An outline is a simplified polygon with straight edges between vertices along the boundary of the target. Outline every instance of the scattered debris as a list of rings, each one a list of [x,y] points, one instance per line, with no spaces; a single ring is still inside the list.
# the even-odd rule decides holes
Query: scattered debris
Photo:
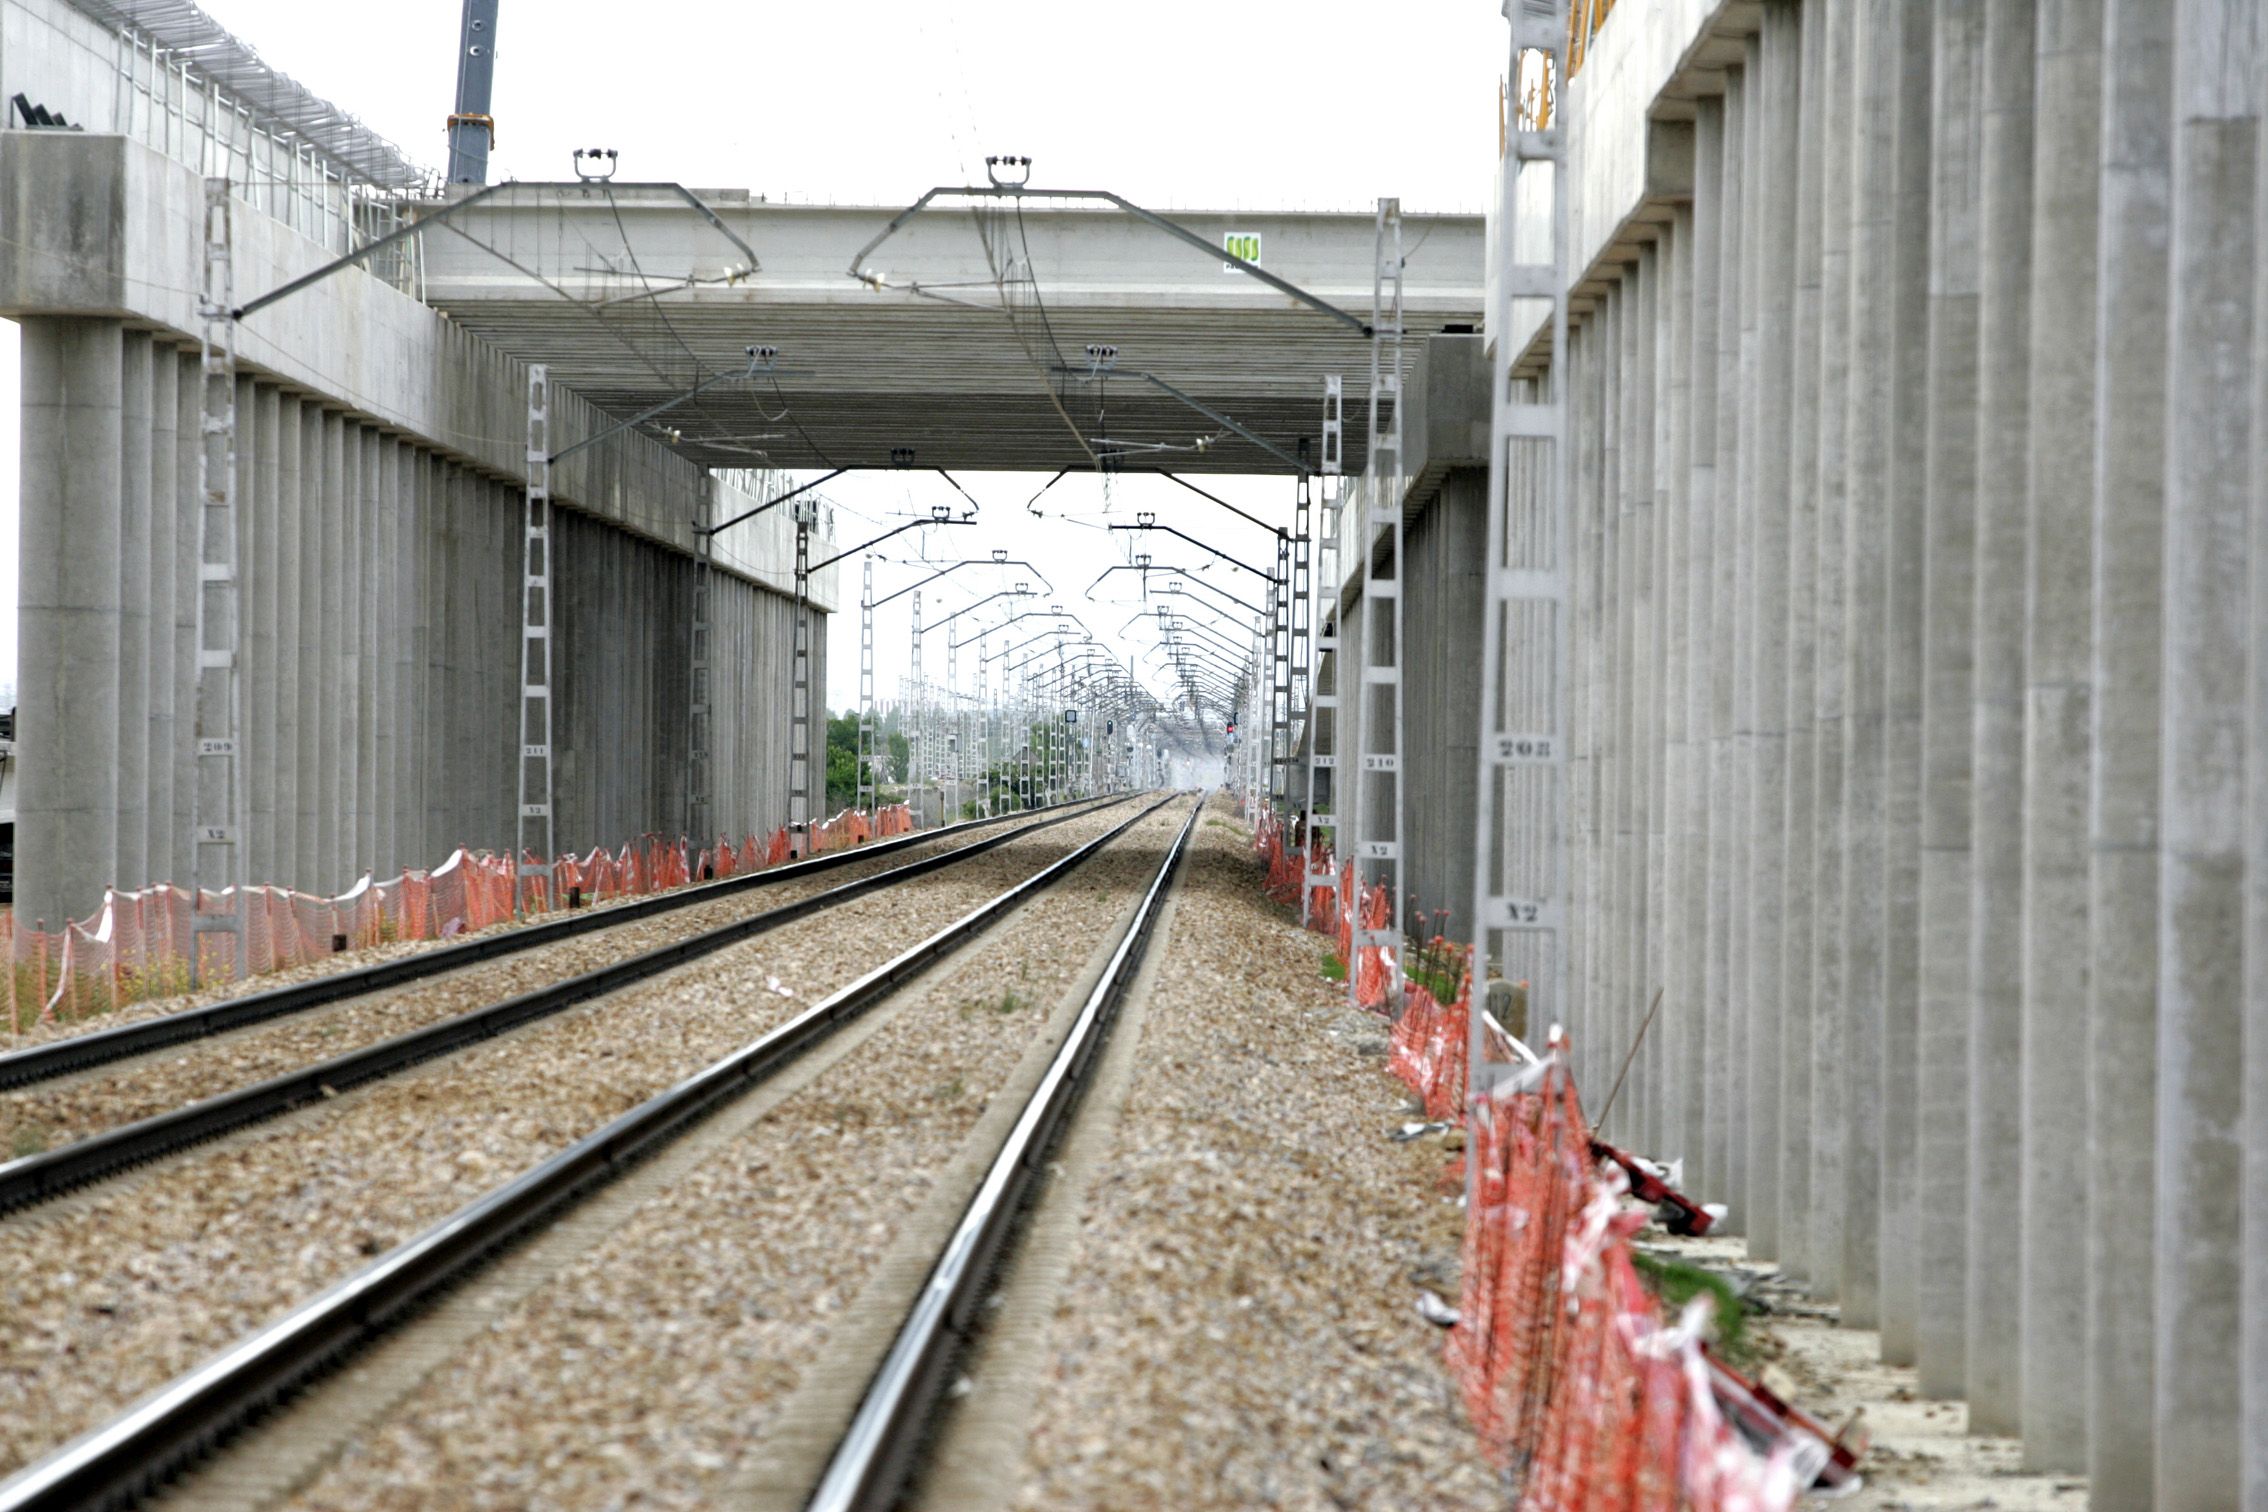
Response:
[[[1461,1318],[1460,1309],[1447,1303],[1431,1290],[1422,1288],[1417,1293],[1416,1306],[1418,1313],[1428,1322],[1442,1328],[1455,1327]]]
[[[1787,1447],[1799,1481],[1817,1491],[1852,1492],[1864,1485],[1855,1468],[1867,1445],[1863,1435],[1853,1436],[1864,1412],[1856,1409],[1840,1430],[1832,1432],[1757,1379],[1752,1379],[1729,1367],[1704,1345],[1713,1394],[1729,1420],[1761,1455]]]
[[[1718,1204],[1697,1204],[1677,1190],[1669,1173],[1681,1174],[1680,1163],[1666,1168],[1594,1138],[1591,1143],[1593,1158],[1620,1166],[1629,1181],[1631,1196],[1654,1207],[1661,1222],[1673,1234],[1696,1237],[1705,1236],[1727,1210]]]

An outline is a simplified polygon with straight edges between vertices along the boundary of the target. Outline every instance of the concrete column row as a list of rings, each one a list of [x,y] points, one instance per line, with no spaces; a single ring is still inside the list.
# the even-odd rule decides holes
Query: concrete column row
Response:
[[[2268,38],[2250,0],[1766,0],[1743,57],[1693,109],[1693,192],[1645,219],[1652,239],[1592,271],[1568,345],[1575,686],[1569,690],[1570,1020],[1582,1084],[1602,1096],[1657,989],[1666,1003],[1608,1131],[1684,1162],[1689,1187],[1732,1206],[1731,1229],[1865,1327],[1936,1396],[1966,1395],[1974,1429],[2019,1435],[2033,1467],[2089,1473],[2099,1507],[2268,1508],[2268,1096],[2268,256],[2268,159],[2259,140]]]
[[[458,843],[504,849],[514,836],[520,492],[290,391],[245,376],[237,392],[247,868],[255,880],[336,893],[360,875],[437,864]],[[196,572],[202,374],[195,353],[111,320],[25,320],[17,913],[55,929],[98,908],[104,887],[189,880],[193,812]],[[681,554],[569,511],[558,528],[560,843],[618,845],[648,830],[674,833],[681,818],[691,561]],[[718,574],[721,754],[714,767],[718,822],[735,833],[764,831],[785,820],[792,601],[727,574]]]

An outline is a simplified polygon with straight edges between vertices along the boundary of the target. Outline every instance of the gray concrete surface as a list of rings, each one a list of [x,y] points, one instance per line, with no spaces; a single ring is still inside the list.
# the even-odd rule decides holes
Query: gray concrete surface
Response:
[[[438,863],[455,844],[504,847],[513,839],[520,474],[524,464],[526,371],[378,279],[352,270],[241,322],[237,425],[248,876],[308,891],[337,891],[362,874]],[[198,176],[126,136],[0,132],[0,198],[17,233],[0,245],[0,309],[23,325],[22,643],[18,911],[53,928],[98,908],[105,887],[189,880],[201,378],[196,351]],[[562,677],[557,798],[562,846],[614,845],[682,823],[691,524],[706,491],[730,514],[755,502],[644,436],[623,434],[558,466],[560,647],[578,663]],[[784,511],[719,538],[719,677],[714,816],[735,834],[768,829],[786,818],[790,547]],[[325,260],[324,247],[238,203],[232,228],[239,299]],[[564,390],[554,398],[554,446],[605,422]],[[835,568],[814,581],[814,615],[833,608]]]
[[[1570,767],[1572,1023],[1580,1076],[1606,1078],[1654,988],[1671,1003],[1614,1118],[1684,1166],[1695,1195],[1733,1204],[1733,1229],[1880,1337],[1932,1397],[1965,1396],[1972,1429],[2020,1437],[2030,1467],[2087,1474],[2101,1507],[2268,1507],[2268,1266],[2268,696],[2268,258],[2262,257],[2268,43],[2259,6],[2220,0],[1783,0],[1719,6],[1625,3],[1603,24],[1566,94],[1574,243],[1567,352],[1542,352],[1530,317],[1495,335],[1518,374],[1561,361],[1572,394],[1577,649]],[[1639,520],[1632,469],[1665,480]]]

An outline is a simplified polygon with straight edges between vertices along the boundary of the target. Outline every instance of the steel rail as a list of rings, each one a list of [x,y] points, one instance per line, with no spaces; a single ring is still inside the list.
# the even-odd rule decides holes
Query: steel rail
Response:
[[[563,917],[507,931],[487,933],[459,944],[328,974],[297,983],[0,1054],[0,1091],[31,1085],[86,1069],[434,976],[746,891],[782,884],[931,841],[1002,823],[1007,816],[996,816],[888,838],[735,877],[713,880],[600,909],[570,911]],[[1078,806],[1114,800],[1080,800]]]
[[[0,1164],[0,1213],[28,1206],[193,1144],[264,1122],[362,1083],[384,1078],[615,991],[831,907],[961,862],[1035,832],[1079,817],[1089,807],[1126,801],[1123,794],[1093,804],[1059,806],[1071,810],[814,894],[564,979],[268,1079],[97,1133],[49,1151]]]
[[[926,1419],[946,1386],[950,1369],[973,1330],[998,1255],[1023,1216],[1058,1135],[1083,1089],[1146,951],[1167,891],[1205,806],[1201,796],[1172,845],[1106,968],[970,1201],[872,1380],[808,1504],[806,1512],[885,1512],[895,1506],[925,1436]]]
[[[0,1512],[45,1512],[131,1504],[312,1377],[333,1367],[450,1285],[456,1277],[554,1212],[605,1183],[768,1077],[1065,875],[1173,799],[1171,793],[757,1039],[661,1092],[385,1254],[362,1270],[167,1384],[127,1410],[0,1483]]]

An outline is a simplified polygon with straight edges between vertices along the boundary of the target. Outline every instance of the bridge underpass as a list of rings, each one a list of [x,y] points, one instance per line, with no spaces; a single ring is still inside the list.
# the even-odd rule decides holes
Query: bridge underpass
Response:
[[[1603,19],[1518,6],[1499,215],[1405,219],[1398,402],[1370,412],[1372,216],[1172,212],[1209,250],[1245,244],[1310,303],[1118,210],[982,198],[933,206],[861,258],[900,207],[780,206],[660,185],[519,185],[375,263],[242,321],[252,663],[313,685],[318,724],[248,728],[250,758],[318,743],[271,799],[271,863],[303,859],[317,888],[410,857],[358,744],[354,798],[324,788],[333,742],[386,723],[369,650],[288,669],[289,597],[260,606],[261,509],[289,516],[285,443],[268,504],[261,437],[298,435],[352,500],[471,487],[491,538],[453,569],[483,614],[463,671],[432,652],[467,620],[371,608],[353,632],[429,645],[407,714],[452,755],[402,779],[491,846],[511,843],[513,509],[527,487],[526,365],[558,384],[553,449],[641,418],[559,465],[562,644],[592,619],[637,654],[561,690],[561,839],[680,826],[690,690],[655,672],[693,642],[694,529],[810,485],[844,505],[812,559],[851,552],[811,605],[841,615],[967,556],[930,625],[1019,581],[990,551],[1038,561],[1056,581],[980,613],[1027,679],[1009,721],[1026,729],[1107,689],[1189,762],[1218,758],[1233,714],[1239,786],[1381,867],[1391,942],[1468,937],[1535,1033],[1563,1024],[1587,1096],[1630,1073],[1619,1125],[1715,1201],[1739,1261],[1857,1334],[1899,1385],[1869,1408],[1942,1449],[2121,1505],[2218,1508],[2259,1502],[2258,1275],[2260,940],[2260,523],[2257,144],[2262,77],[2245,4],[1624,0]],[[148,123],[120,135],[0,134],[0,197],[28,233],[0,251],[1,307],[25,321],[43,573],[26,599],[23,865],[65,913],[183,833],[182,583],[143,599],[113,562],[181,562],[148,498],[182,497],[198,279],[198,172],[146,143]],[[751,738],[713,790],[754,831],[789,817],[795,530],[785,504],[718,543],[717,573],[756,627],[729,660],[749,674],[712,717]],[[1255,536],[1202,501],[1150,519],[1201,540],[1095,539],[1093,563],[1151,569],[1092,604],[978,470],[1099,479],[1123,528],[1186,478],[1264,516]],[[930,641],[909,678],[919,786],[939,795],[971,701],[1011,697]],[[239,299],[345,251],[290,197],[243,216]],[[1304,484],[1313,525],[1305,625],[1267,601],[1295,581],[1268,537]],[[450,202],[420,193],[337,197],[368,238]],[[570,551],[663,581],[575,600]],[[1890,1404],[1963,1400],[1962,1434]],[[1342,399],[1334,482],[1321,398],[1334,376]],[[872,591],[845,574],[868,549],[893,561]],[[331,722],[332,681],[353,683],[357,725]],[[174,471],[165,473],[162,385],[172,369]],[[621,728],[660,731],[636,754],[605,746]],[[295,591],[331,604],[323,556]],[[863,545],[912,519],[920,547]],[[1499,1074],[1470,1018],[1476,1082]],[[115,773],[70,759],[116,745]]]

